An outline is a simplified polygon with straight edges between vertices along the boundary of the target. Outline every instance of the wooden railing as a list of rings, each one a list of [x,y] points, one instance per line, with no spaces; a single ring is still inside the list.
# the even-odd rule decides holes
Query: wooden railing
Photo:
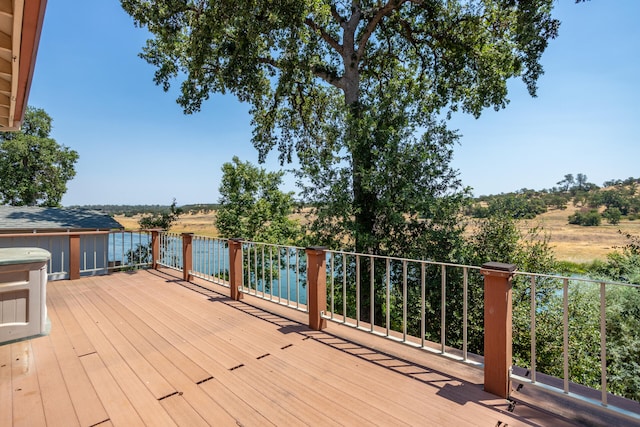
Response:
[[[449,268],[463,270],[458,276],[464,279],[465,289],[462,306],[467,310],[466,282],[468,275],[474,277],[474,286],[479,286],[482,293],[483,321],[482,345],[479,350],[483,356],[471,355],[467,359],[466,352],[446,345],[443,331],[436,353],[479,367],[483,370],[485,390],[505,399],[511,398],[512,382],[536,385],[538,390],[551,393],[548,398],[553,399],[564,396],[581,408],[582,404],[604,411],[605,417],[613,415],[640,422],[640,416],[636,411],[624,409],[627,402],[616,397],[616,403],[590,398],[555,387],[545,380],[527,381],[513,373],[512,369],[522,370],[513,365],[512,327],[513,323],[512,290],[516,276],[531,274],[517,271],[515,265],[489,262],[479,267],[403,259],[389,259],[402,264],[414,264],[415,270],[420,271],[419,265],[442,270],[442,307],[453,302],[446,298],[445,288],[460,284],[448,283],[445,277]],[[229,297],[234,300],[240,300],[247,294],[297,308],[289,299],[280,295],[276,297],[266,289],[271,282],[264,269],[273,270],[273,264],[269,255],[264,257],[265,248],[281,246],[245,241],[241,239],[213,239],[218,255],[223,252],[228,258],[224,261],[225,269],[212,274],[194,270],[193,254],[199,252],[193,238],[202,239],[189,233],[172,236],[182,242],[171,242],[174,250],[181,247],[183,252],[171,256],[184,260],[181,267],[183,279],[188,281],[195,277],[201,277],[227,287]],[[301,248],[289,247],[291,253],[303,251],[302,270],[300,275],[306,279],[305,293],[300,310],[308,313],[308,327],[317,331],[326,328],[328,321],[334,321],[427,350],[433,351],[433,343],[424,344],[424,334],[422,345],[406,333],[384,332],[373,322],[359,322],[358,316],[345,320],[347,314],[338,315],[339,320],[334,319],[333,304],[328,302],[328,297],[335,297],[333,288],[327,283],[336,273],[335,265],[328,265],[328,261],[337,256],[352,256],[357,260],[349,266],[366,284],[353,280],[360,291],[366,286],[373,286],[373,268],[364,275],[362,269],[358,273],[358,256],[363,266],[370,265],[374,258],[387,262],[387,257],[363,254],[342,253],[318,247]],[[382,285],[406,287],[406,266],[401,277],[395,277],[396,283],[389,285],[389,279]],[[298,262],[290,263],[280,255],[280,264],[295,269],[296,283],[298,274]],[[155,250],[153,265],[162,265],[155,259],[162,251],[161,243]],[[442,330],[446,331],[449,326],[442,319]],[[612,397],[606,390],[601,395]],[[467,347],[464,333],[463,348]],[[445,314],[444,309],[440,315],[444,320]],[[463,322],[466,329],[467,320],[465,316]],[[564,353],[570,353],[565,344]],[[611,286],[621,285],[612,281]],[[276,282],[285,279],[277,278]],[[580,281],[585,279],[571,278]]]
[[[489,263],[482,266],[481,271],[485,279],[485,325],[490,325],[492,333],[485,335],[484,361],[485,387],[487,391],[507,399],[511,388],[511,302],[511,279],[516,267],[509,264]],[[314,330],[321,330],[327,327],[327,321],[324,315],[327,311],[327,288],[326,284],[327,272],[326,264],[327,254],[324,247],[308,247],[306,251],[307,305],[309,327]],[[243,240],[231,238],[228,242],[229,260],[228,281],[230,298],[234,300],[243,299]],[[192,248],[193,234],[184,233],[180,235],[182,242],[182,272],[183,280],[188,281],[192,279],[193,274],[192,270],[193,264]],[[161,246],[160,231],[152,230],[152,266],[160,266]]]
[[[52,255],[48,265],[49,280],[57,280],[61,279],[78,280],[82,275],[106,274],[114,270],[147,267],[148,238],[146,236],[149,232],[143,231],[105,231],[18,233],[0,234],[0,247],[36,247],[48,250]]]
[[[124,239],[120,248],[121,265],[107,265],[112,257],[107,249],[104,259],[105,272],[123,268],[148,267],[152,268],[169,267],[182,271],[182,280],[191,281],[195,276],[228,287],[229,298],[240,301],[246,293],[265,298],[265,283],[259,284],[257,268],[263,268],[272,261],[256,263],[252,260],[262,244],[235,239],[217,239],[201,238],[190,233],[170,234],[157,230],[146,230],[150,238],[140,242],[130,239],[125,246]],[[511,382],[524,383],[523,379],[512,374],[512,282],[515,276],[531,274],[518,272],[513,264],[487,263],[480,267],[460,266],[423,261],[398,259],[391,262],[437,265],[444,272],[448,267],[464,269],[465,286],[464,307],[466,312],[466,278],[469,271],[482,274],[484,311],[483,358],[478,366],[483,368],[485,390],[503,398],[509,398],[512,389]],[[327,295],[334,297],[333,289],[328,289],[327,279],[333,280],[334,266],[327,266],[327,259],[337,256],[358,256],[372,265],[374,255],[340,253],[319,247],[291,248],[303,256],[301,280],[306,279],[305,294],[301,310],[308,313],[308,326],[315,331],[325,329],[328,321],[334,321],[333,302],[328,304]],[[96,269],[97,253],[87,253],[87,240],[108,237],[109,232],[96,232],[72,233],[0,234],[0,248],[14,241],[6,239],[38,239],[39,245],[30,245],[44,248],[55,254],[47,245],[57,238],[64,243],[60,249],[60,265],[68,266],[64,272],[71,281],[87,274],[103,274],[102,268]],[[207,247],[214,247],[218,265],[214,273],[201,271],[202,260],[194,257],[204,242]],[[550,388],[535,379],[535,304],[532,302],[531,317],[532,341],[531,384]],[[618,410],[616,406],[607,401],[608,394],[603,386],[601,403],[594,401],[589,403],[640,421],[638,414]],[[564,387],[557,390],[560,395],[573,396],[569,389],[569,376],[565,374]],[[408,339],[387,332],[385,336],[407,344],[415,344]],[[564,281],[565,300],[569,281],[586,279],[552,277]],[[376,326],[372,320],[366,327],[354,326],[375,333]],[[124,261],[125,252],[134,254],[131,267]],[[564,338],[565,370],[567,365],[569,349]],[[606,380],[606,362],[603,355],[602,377]],[[442,351],[437,351],[446,356],[445,343],[444,336],[441,340]],[[605,312],[602,308],[601,329],[606,324]],[[599,283],[604,292],[605,285],[621,285],[618,283]],[[465,349],[458,359],[467,361]],[[443,278],[443,302],[447,284]],[[565,303],[565,331],[568,316]],[[285,298],[285,304],[295,308],[289,300]],[[343,315],[343,324],[347,316],[346,311]],[[607,348],[603,337],[602,347]]]

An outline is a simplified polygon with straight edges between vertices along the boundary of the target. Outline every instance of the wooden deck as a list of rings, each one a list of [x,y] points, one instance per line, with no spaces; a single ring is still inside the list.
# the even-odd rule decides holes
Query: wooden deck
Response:
[[[468,426],[573,425],[568,421],[527,405],[518,405],[512,413],[507,402],[483,391],[481,383],[461,379],[467,367],[333,323],[323,333],[308,330],[300,313],[247,297],[244,302],[234,302],[212,284],[208,289],[184,282],[166,272],[141,271],[70,281],[49,282],[47,299],[51,330],[49,335],[0,346],[0,426],[147,426],[363,425]]]

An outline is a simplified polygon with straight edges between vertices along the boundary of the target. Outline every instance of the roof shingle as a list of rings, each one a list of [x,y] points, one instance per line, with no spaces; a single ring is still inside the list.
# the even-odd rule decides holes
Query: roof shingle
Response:
[[[0,206],[0,233],[23,231],[38,231],[83,230],[102,230],[121,229],[124,227],[108,215],[99,211],[76,208],[25,207],[4,206]]]

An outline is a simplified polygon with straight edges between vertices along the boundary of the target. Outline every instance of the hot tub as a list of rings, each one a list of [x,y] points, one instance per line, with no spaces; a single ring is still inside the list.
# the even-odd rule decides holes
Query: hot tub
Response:
[[[47,267],[51,254],[46,250],[38,248],[0,248],[0,344],[42,334],[46,331],[47,318],[46,305]]]

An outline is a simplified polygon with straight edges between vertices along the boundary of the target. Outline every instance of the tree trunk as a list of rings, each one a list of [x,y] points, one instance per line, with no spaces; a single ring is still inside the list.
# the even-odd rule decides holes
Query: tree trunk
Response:
[[[363,124],[363,108],[360,102],[360,75],[352,38],[345,31],[345,49],[343,56],[345,70],[343,78],[343,86],[345,101],[349,115],[347,125],[347,143],[350,150],[352,170],[354,229],[355,251],[362,253],[373,253],[375,247],[371,238],[375,225],[376,193],[365,183],[366,177],[375,166],[371,150],[371,137]]]
[[[346,137],[351,156],[352,172],[353,200],[352,210],[354,218],[354,225],[352,230],[356,253],[376,254],[376,247],[374,233],[376,221],[377,195],[368,181],[375,164],[372,152],[372,136],[369,132],[368,126],[364,126],[364,119],[363,108],[359,101],[359,77],[356,66],[355,69],[344,74],[354,78],[345,87],[345,100],[349,114]],[[360,272],[360,320],[364,322],[371,322],[371,289],[369,285],[372,264],[361,259]],[[383,319],[382,302],[376,300],[374,313],[375,319]]]
[[[375,246],[373,236],[375,225],[377,198],[376,194],[365,181],[375,165],[372,156],[369,138],[354,128],[349,143],[351,144],[353,191],[353,208],[355,225],[354,229],[355,247],[356,252],[371,254],[375,252]],[[359,110],[359,106],[356,106],[354,109]],[[359,120],[358,117],[353,120]]]
[[[372,254],[376,253],[375,239],[373,238],[376,222],[377,195],[368,182],[375,164],[372,152],[373,139],[365,122],[362,105],[360,101],[360,80],[359,61],[357,57],[355,43],[355,34],[360,14],[356,11],[347,25],[343,37],[343,50],[342,55],[344,66],[344,74],[342,80],[342,87],[348,112],[346,136],[351,158],[352,173],[353,199],[352,211],[354,218],[353,236],[355,243],[355,251],[359,253]],[[371,270],[371,262],[362,262],[360,270],[360,303],[361,311],[360,320],[366,322],[371,321],[370,310],[371,290],[368,284]],[[378,319],[382,319],[382,304],[376,302],[374,316]]]

